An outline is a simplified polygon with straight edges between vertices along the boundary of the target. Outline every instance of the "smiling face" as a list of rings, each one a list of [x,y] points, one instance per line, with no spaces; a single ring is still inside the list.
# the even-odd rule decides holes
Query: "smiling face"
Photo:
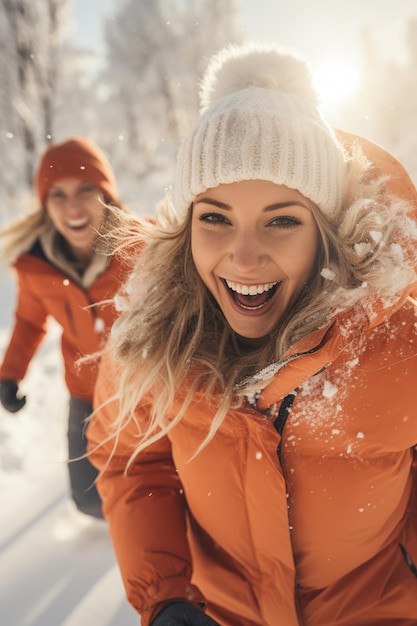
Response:
[[[198,195],[193,204],[191,228],[191,246],[194,263],[201,278],[216,300],[231,328],[242,337],[254,339],[263,337],[275,327],[284,314],[296,301],[313,271],[319,241],[318,228],[312,213],[310,201],[298,192],[283,185],[278,185],[268,181],[251,180],[222,185]]]
[[[102,196],[101,191],[89,183],[78,179],[66,178],[58,181],[51,186],[47,192],[45,204],[48,215],[57,231],[66,239],[75,257],[79,259],[84,259],[90,257],[92,253],[92,247],[97,236],[97,231],[103,223],[105,212],[105,208],[100,200]]]

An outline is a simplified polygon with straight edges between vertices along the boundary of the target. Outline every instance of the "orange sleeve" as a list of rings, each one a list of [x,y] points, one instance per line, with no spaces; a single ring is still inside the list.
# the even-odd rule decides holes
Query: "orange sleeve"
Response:
[[[135,446],[137,427],[132,421],[121,433],[116,445],[114,438],[107,439],[111,424],[117,415],[118,405],[116,400],[109,401],[117,386],[117,377],[108,357],[104,354],[96,386],[95,401],[96,410],[90,422],[87,433],[89,441],[89,456],[92,462],[100,471],[97,486],[103,501],[103,511],[109,525],[110,533],[129,602],[142,617],[142,626],[147,626],[165,602],[175,599],[183,599],[196,604],[204,603],[204,599],[197,588],[190,584],[192,570],[191,559],[186,534],[186,505],[181,484],[171,457],[171,447],[168,438],[164,438],[141,453],[127,473],[123,470]],[[139,418],[145,419],[147,407],[142,407]]]
[[[36,287],[25,272],[17,270],[17,292],[18,292],[14,324],[9,341],[0,370],[0,378],[21,381],[25,374],[29,364],[46,333],[47,327],[47,313],[41,301],[36,294]]]

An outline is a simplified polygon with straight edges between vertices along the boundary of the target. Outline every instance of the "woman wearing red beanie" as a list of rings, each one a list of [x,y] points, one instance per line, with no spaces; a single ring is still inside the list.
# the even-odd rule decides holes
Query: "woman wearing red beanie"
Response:
[[[122,222],[136,219],[119,202],[114,174],[106,157],[93,143],[81,136],[48,147],[41,159],[36,177],[36,187],[40,208],[10,225],[2,233],[4,258],[13,266],[17,276],[18,293],[14,326],[0,369],[0,402],[7,411],[15,413],[25,405],[26,399],[19,394],[18,385],[24,377],[30,362],[46,333],[48,316],[55,318],[62,328],[61,346],[65,373],[65,381],[70,394],[68,429],[69,473],[72,497],[81,512],[97,517],[102,517],[101,502],[94,485],[97,472],[86,458],[80,459],[85,453],[86,441],[84,436],[85,420],[91,412],[93,391],[97,373],[97,362],[91,358],[80,362],[81,357],[97,353],[102,347],[117,313],[111,300],[129,271],[129,265],[111,251],[110,237],[98,237],[100,232],[107,235]]]

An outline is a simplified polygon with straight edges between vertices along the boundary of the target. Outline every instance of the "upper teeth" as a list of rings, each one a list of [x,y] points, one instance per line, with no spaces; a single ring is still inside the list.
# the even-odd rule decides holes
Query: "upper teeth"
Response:
[[[79,227],[84,225],[87,224],[87,218],[81,218],[77,220],[68,220],[68,223],[70,227]]]
[[[232,282],[226,279],[226,283],[228,287],[239,294],[244,295],[257,295],[269,290],[278,284],[275,282],[257,285],[244,285]]]

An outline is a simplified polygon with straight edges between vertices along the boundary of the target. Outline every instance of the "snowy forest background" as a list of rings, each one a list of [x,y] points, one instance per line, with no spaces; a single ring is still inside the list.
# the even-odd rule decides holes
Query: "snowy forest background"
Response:
[[[1,218],[20,207],[22,195],[31,193],[34,170],[39,156],[48,142],[60,140],[74,134],[88,135],[107,152],[117,175],[122,199],[138,210],[149,212],[172,181],[172,170],[179,141],[197,109],[197,85],[210,55],[226,43],[241,41],[244,32],[240,24],[240,0],[126,0],[115,4],[114,12],[104,22],[104,59],[98,72],[91,70],[91,52],[76,47],[69,36],[73,25],[73,4],[71,0],[0,0],[0,152],[3,156],[0,177]],[[362,33],[359,90],[329,115],[331,123],[372,139],[394,153],[406,166],[415,181],[417,177],[417,7],[416,18],[409,19],[404,28],[404,54],[401,60],[386,57],[375,45],[370,34]]]
[[[160,198],[171,179],[172,166],[179,140],[197,108],[196,80],[200,77],[209,56],[228,41],[239,41],[234,0],[151,0],[122,2],[104,25],[105,55],[104,67],[97,73],[91,71],[91,53],[73,46],[68,37],[71,26],[72,4],[71,0],[0,0],[0,152],[5,155],[0,172],[0,198],[3,210],[32,186],[34,168],[47,143],[58,141],[71,135],[87,135],[98,143],[107,153],[116,172],[122,199],[137,204],[139,197]]]

